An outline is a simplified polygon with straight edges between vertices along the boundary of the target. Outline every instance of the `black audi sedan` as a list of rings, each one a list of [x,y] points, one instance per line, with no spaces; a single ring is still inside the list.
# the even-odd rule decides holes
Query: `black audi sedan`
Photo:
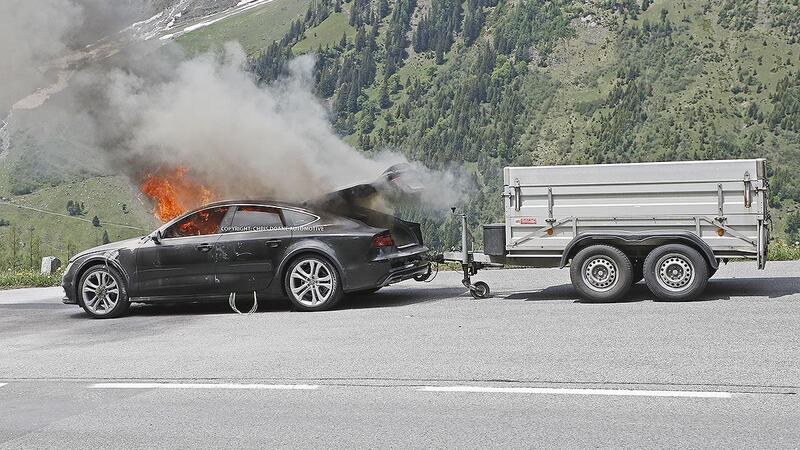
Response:
[[[106,318],[123,316],[132,302],[150,303],[226,299],[230,293],[258,293],[259,297],[287,297],[298,311],[317,311],[332,308],[346,293],[371,292],[393,283],[413,278],[423,279],[430,269],[419,225],[356,204],[352,199],[370,193],[371,185],[361,185],[329,195],[312,204],[299,205],[270,201],[227,201],[210,204],[175,219],[146,236],[91,248],[71,258],[63,277],[64,303],[80,305],[91,317]]]

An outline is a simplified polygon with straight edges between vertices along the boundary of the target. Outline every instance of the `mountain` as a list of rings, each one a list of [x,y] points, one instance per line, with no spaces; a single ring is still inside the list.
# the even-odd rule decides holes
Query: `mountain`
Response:
[[[800,14],[796,0],[704,0],[696,1],[638,0],[349,0],[274,0],[253,5],[236,1],[184,0],[147,0],[156,8],[136,12],[134,28],[141,36],[176,40],[190,54],[222,46],[228,40],[240,40],[249,56],[249,69],[264,84],[282,76],[293,56],[315,53],[314,91],[329,107],[331,121],[344,140],[371,156],[389,148],[434,168],[456,172],[474,187],[462,197],[474,231],[502,217],[501,187],[503,166],[762,157],[768,158],[774,233],[778,239],[800,240]],[[0,136],[0,174],[0,266],[19,267],[50,253],[63,258],[101,241],[105,229],[112,240],[138,235],[155,225],[150,204],[129,182],[103,165],[92,147],[81,144],[73,129],[55,126],[40,134],[32,124],[30,129],[5,127]],[[422,222],[428,243],[440,248],[459,244],[460,224],[443,213],[436,214],[407,205],[399,213]],[[57,93],[44,105],[59,109]],[[97,214],[102,227],[94,227],[89,219]],[[231,8],[241,8],[240,14],[227,15]],[[24,110],[13,114],[23,123]]]
[[[88,112],[75,107],[77,95],[93,94],[82,71],[97,72],[92,64],[105,62],[131,45],[149,38],[146,47],[173,39],[190,52],[198,52],[230,40],[240,40],[252,53],[280,37],[290,28],[291,21],[303,16],[310,0],[123,0],[112,2],[89,0],[44,0],[36,3],[14,2],[0,6],[0,16],[11,8],[9,16],[0,18],[5,27],[2,35],[21,40],[34,39],[22,46],[11,40],[0,45],[0,53],[7,58],[0,67],[4,77],[11,75],[18,83],[5,82],[0,87],[0,253],[0,269],[38,268],[40,256],[53,255],[65,260],[79,251],[102,243],[105,233],[112,241],[145,234],[157,225],[150,201],[125,177],[108,162],[108,154],[99,148],[97,140],[103,134]],[[16,23],[15,17],[26,18],[25,26]],[[98,216],[100,226],[95,226],[91,218]],[[24,66],[25,71],[14,70],[14,66]],[[83,89],[70,89],[83,83]],[[118,33],[121,29],[134,33]]]
[[[457,168],[474,180],[476,188],[464,201],[473,227],[502,218],[500,195],[503,166],[767,157],[769,161],[774,234],[798,240],[800,177],[800,13],[795,0],[656,1],[612,0],[577,1],[429,0],[355,0],[347,1],[317,1],[286,35],[253,60],[253,70],[265,83],[280,75],[288,58],[304,52],[317,53],[316,93],[329,101],[335,126],[347,140],[367,153],[393,148],[434,168]],[[426,213],[407,211],[422,221],[434,247],[457,243],[457,222],[428,219]]]

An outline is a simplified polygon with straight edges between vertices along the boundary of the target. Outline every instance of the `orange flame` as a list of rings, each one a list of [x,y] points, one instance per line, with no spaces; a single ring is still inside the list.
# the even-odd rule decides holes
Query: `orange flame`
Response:
[[[208,203],[214,198],[213,192],[205,186],[193,180],[187,176],[189,169],[185,167],[178,167],[172,171],[163,170],[147,175],[141,184],[140,190],[156,203],[154,213],[155,217],[165,223],[190,210]]]

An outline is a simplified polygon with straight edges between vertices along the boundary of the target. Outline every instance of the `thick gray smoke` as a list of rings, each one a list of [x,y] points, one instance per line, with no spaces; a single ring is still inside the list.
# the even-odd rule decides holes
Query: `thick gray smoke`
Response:
[[[251,196],[266,195],[295,200],[307,198],[327,189],[377,176],[387,166],[368,159],[343,142],[331,128],[325,108],[311,93],[309,76],[314,62],[311,57],[298,58],[290,64],[288,76],[270,86],[259,87],[244,69],[244,54],[237,44],[228,44],[223,54],[207,54],[180,63],[167,78],[155,83],[145,77],[117,70],[110,73],[108,88],[109,107],[124,119],[123,127],[129,134],[119,149],[110,149],[131,163],[146,162],[148,170],[155,166],[188,166],[197,177],[228,196],[235,195]]]
[[[212,189],[220,197],[273,198],[302,201],[352,183],[374,180],[388,166],[405,160],[389,151],[372,160],[345,143],[331,127],[326,106],[312,94],[313,56],[301,57],[291,62],[286,76],[269,86],[260,86],[245,68],[246,58],[239,44],[226,44],[224,50],[185,59],[177,47],[152,41],[140,45],[118,41],[110,56],[87,58],[69,78],[69,86],[21,120],[64,130],[58,137],[70,136],[82,153],[99,154],[107,173],[125,173],[135,185],[149,173],[185,166],[194,178]],[[3,77],[18,81],[0,95],[7,104],[47,81],[29,74],[30,68],[45,65],[86,43],[86,38],[100,36],[111,28],[123,28],[126,16],[128,24],[142,17],[143,9],[128,5],[109,12],[100,0],[36,0],[36,8],[29,8],[25,0],[1,0],[10,3],[15,17],[40,14],[27,22],[46,23],[53,17],[59,18],[49,34],[41,35],[26,49],[17,52],[15,68],[3,68]],[[452,194],[455,177],[418,169],[434,195],[426,196],[434,206],[448,206],[458,199]],[[23,32],[37,34],[31,24],[4,31],[19,41]],[[103,17],[113,25],[84,27],[88,15]]]
[[[19,0],[1,0],[0,5],[0,80],[0,118],[4,117],[14,103],[26,96],[44,83],[48,66],[52,66],[55,59],[66,52],[65,35],[82,19],[79,6],[68,0],[43,0],[39,1]]]
[[[60,70],[72,63],[69,56],[77,50],[119,31],[133,20],[143,17],[150,12],[149,1],[136,0],[53,0],[1,0],[0,5],[0,91],[0,116],[5,116],[14,104],[35,91],[56,81]]]

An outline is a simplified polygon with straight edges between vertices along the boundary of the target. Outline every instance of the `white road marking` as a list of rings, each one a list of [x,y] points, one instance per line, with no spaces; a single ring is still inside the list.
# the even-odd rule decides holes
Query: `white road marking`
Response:
[[[0,383],[0,387],[2,387],[6,385],[8,383]]]
[[[458,392],[481,393],[512,393],[535,394],[576,395],[632,396],[665,397],[722,398],[730,398],[734,395],[728,392],[698,391],[674,391],[670,390],[664,391],[643,390],[591,389],[565,388],[544,388],[522,387],[511,388],[491,387],[467,386],[428,386],[420,389],[420,391],[431,392]]]
[[[314,390],[320,387],[317,385],[313,385],[295,384],[291,385],[273,384],[244,384],[222,383],[98,383],[90,386],[90,388],[97,389],[240,389],[263,390]]]

